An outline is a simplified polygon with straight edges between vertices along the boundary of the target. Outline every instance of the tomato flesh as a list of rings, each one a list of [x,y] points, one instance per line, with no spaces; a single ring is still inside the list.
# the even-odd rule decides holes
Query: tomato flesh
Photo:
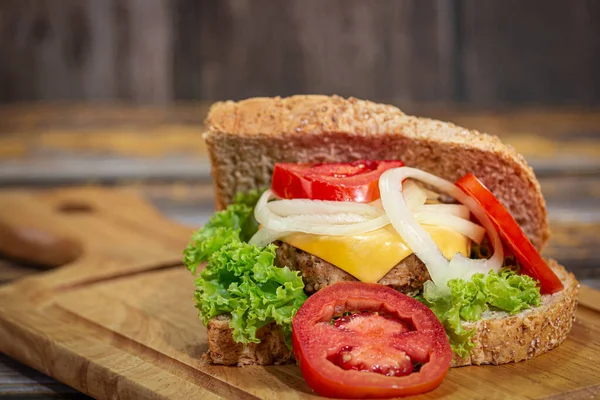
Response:
[[[389,169],[405,165],[401,161],[393,160],[362,160],[348,163],[295,164],[289,163],[277,163],[274,168],[271,189],[278,196],[286,199],[301,198],[320,200],[363,202],[370,202],[380,198],[378,180],[382,173]]]
[[[509,212],[483,183],[478,180],[472,173],[468,173],[456,182],[456,185],[481,205],[484,209],[497,230],[507,250],[515,256],[521,265],[523,273],[534,278],[540,282],[540,291],[544,294],[551,294],[556,292],[562,290],[564,286],[560,280],[544,260],[512,216]]]
[[[404,352],[398,351],[392,347],[371,345],[370,346],[355,348],[348,346],[342,347],[337,353],[332,356],[328,357],[328,359],[343,369],[347,370],[351,369],[361,371],[372,372],[382,374],[388,376],[402,376],[410,374],[414,368],[410,358]]]
[[[401,333],[410,330],[403,321],[388,315],[383,315],[377,312],[367,311],[354,313],[347,316],[340,317],[334,321],[334,326],[341,330],[358,332],[371,337],[383,337],[387,331],[392,331]]]
[[[409,331],[408,327],[400,320],[390,316],[384,316],[379,313],[367,311],[353,314],[336,319],[333,325],[344,332],[355,332],[370,338],[372,340],[359,347],[344,346],[336,353],[327,359],[344,369],[351,369],[378,373],[389,376],[399,376],[411,374],[413,367],[411,360],[405,353],[372,339],[384,338],[387,332],[403,333]]]
[[[423,393],[435,389],[447,374],[452,358],[452,353],[445,331],[433,312],[420,302],[383,285],[358,282],[341,282],[323,289],[307,299],[294,318],[292,330],[294,353],[307,383],[317,393],[324,396],[350,398],[385,398]]]

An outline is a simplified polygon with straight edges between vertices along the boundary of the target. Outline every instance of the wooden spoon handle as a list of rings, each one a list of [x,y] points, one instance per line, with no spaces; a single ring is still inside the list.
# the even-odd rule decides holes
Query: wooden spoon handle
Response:
[[[12,226],[5,222],[0,221],[0,255],[7,258],[33,265],[46,268],[58,267],[71,262],[78,258],[82,254],[83,250],[81,243],[71,238],[60,236],[52,232],[31,226],[23,225]]]

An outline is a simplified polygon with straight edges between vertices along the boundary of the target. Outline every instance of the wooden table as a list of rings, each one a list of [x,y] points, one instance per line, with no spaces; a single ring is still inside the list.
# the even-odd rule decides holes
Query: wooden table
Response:
[[[139,193],[166,215],[192,228],[201,225],[212,212],[213,204],[208,162],[205,147],[201,139],[202,123],[208,104],[186,103],[167,108],[137,107],[122,104],[102,105],[40,104],[0,107],[0,186],[8,190],[19,187],[30,190],[69,185],[117,185]],[[600,289],[600,254],[594,251],[600,246],[600,109],[510,109],[483,111],[428,106],[407,108],[407,112],[449,120],[461,125],[496,134],[522,152],[535,169],[546,197],[553,236],[544,254],[558,259],[569,267],[583,283]],[[84,396],[69,388],[0,354],[0,396],[53,396],[71,398]],[[0,285],[39,270],[0,259]]]

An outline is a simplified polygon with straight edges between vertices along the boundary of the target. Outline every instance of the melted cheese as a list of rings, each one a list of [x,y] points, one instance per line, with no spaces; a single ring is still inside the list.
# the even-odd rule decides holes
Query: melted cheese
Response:
[[[281,239],[288,244],[320,258],[349,273],[361,281],[366,282],[377,282],[384,276],[396,265],[411,254],[411,250],[392,226],[390,225],[375,231],[355,236],[331,236],[294,233]],[[444,227],[423,225],[424,229],[431,235],[445,257],[449,259],[458,252],[468,256],[469,246],[469,241],[467,237],[453,230]]]

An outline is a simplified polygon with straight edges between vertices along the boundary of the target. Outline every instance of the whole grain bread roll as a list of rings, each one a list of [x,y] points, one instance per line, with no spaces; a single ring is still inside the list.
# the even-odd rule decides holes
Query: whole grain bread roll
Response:
[[[227,101],[214,104],[208,113],[204,136],[210,156],[215,187],[217,209],[224,208],[237,192],[266,187],[270,182],[273,166],[276,162],[347,162],[362,159],[401,159],[406,165],[422,169],[454,182],[468,172],[475,173],[508,209],[538,250],[543,249],[549,237],[545,202],[538,181],[522,156],[494,136],[463,128],[450,123],[406,115],[395,107],[352,98],[346,99],[336,96],[302,95],[285,98],[254,98],[238,102]]]
[[[208,147],[214,180],[217,209],[224,208],[237,192],[263,188],[269,186],[273,167],[276,162],[347,162],[362,159],[399,159],[409,166],[416,167],[453,181],[472,171],[500,200],[515,218],[537,249],[541,251],[549,238],[546,208],[539,184],[533,172],[521,155],[494,136],[459,127],[453,124],[407,115],[395,107],[352,98],[346,99],[336,96],[303,95],[284,98],[255,98],[237,102],[219,102],[212,106],[207,117],[204,137]],[[561,343],[570,331],[577,304],[578,284],[575,277],[552,260],[551,265],[565,285],[565,289],[553,295],[543,295],[543,305],[516,315],[497,312],[487,313],[485,318],[475,323],[465,323],[465,327],[477,329],[474,338],[475,347],[469,358],[454,358],[453,366],[476,364],[500,364],[525,360],[546,352]],[[280,330],[276,325],[265,326],[261,332],[266,342],[245,348],[233,342],[226,315],[212,319],[208,328],[209,350],[207,357],[210,362],[233,365],[283,363],[293,361],[293,355],[285,348]]]

